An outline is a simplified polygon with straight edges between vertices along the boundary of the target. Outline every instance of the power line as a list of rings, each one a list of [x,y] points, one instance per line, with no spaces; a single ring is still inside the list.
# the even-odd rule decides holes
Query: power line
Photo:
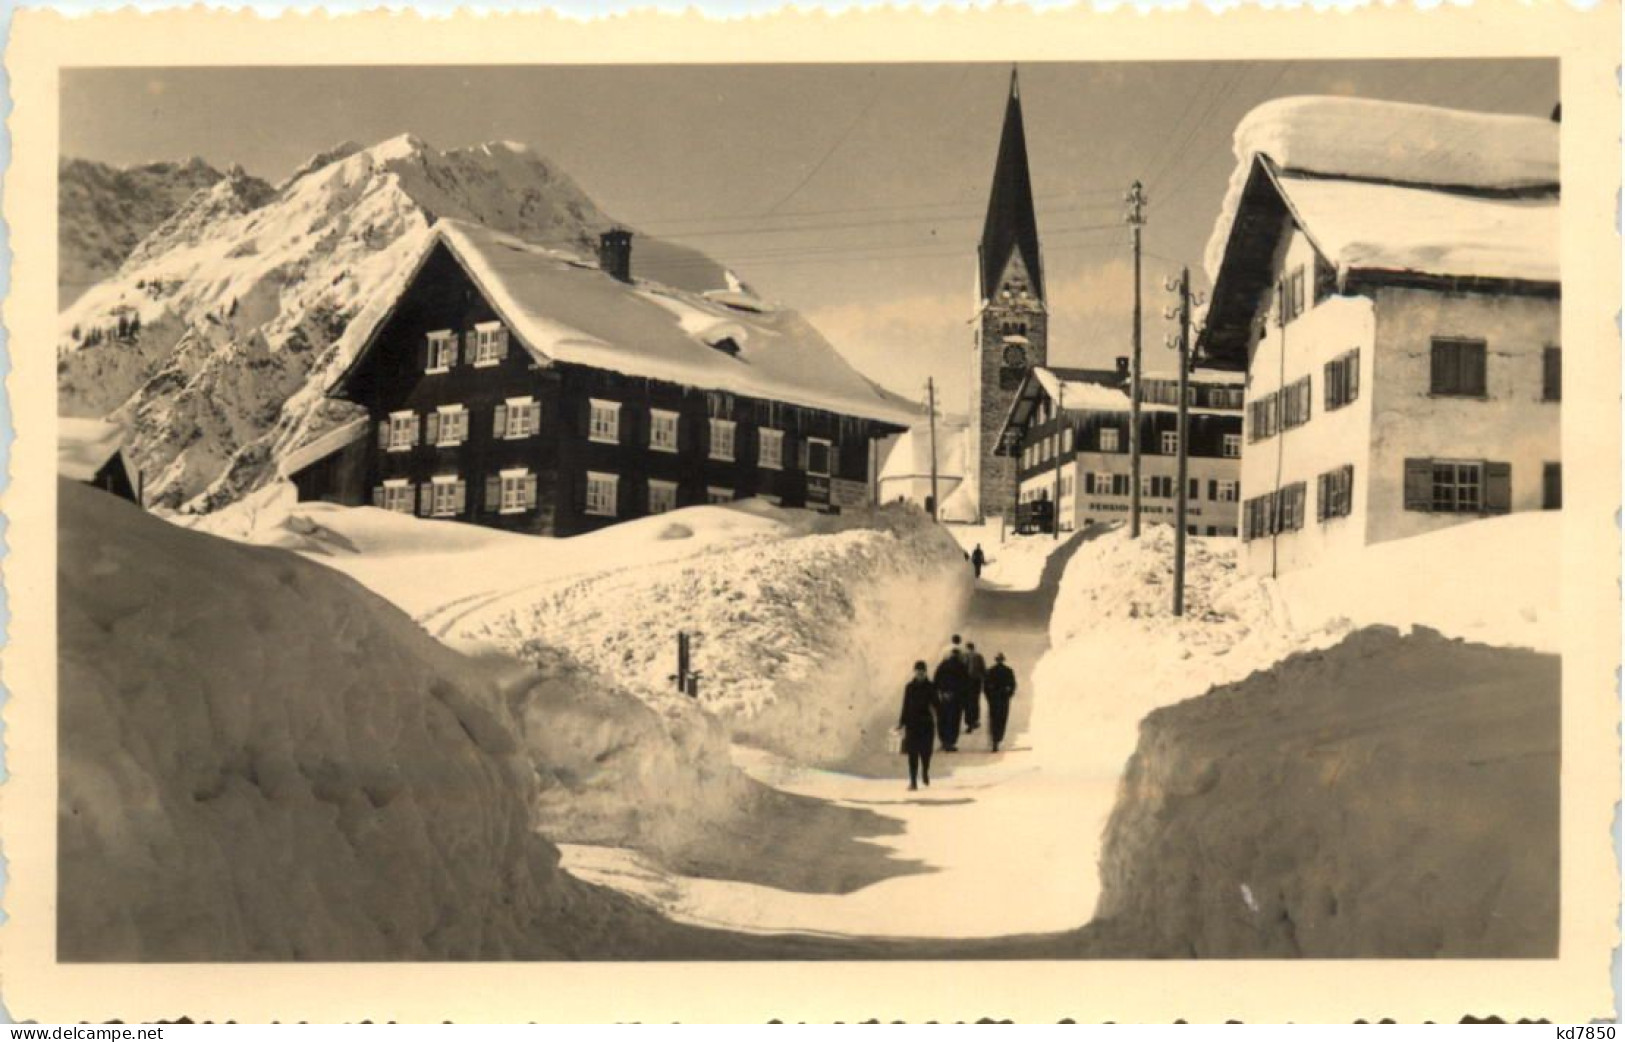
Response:
[[[868,102],[856,117],[800,181],[788,193],[772,206],[763,212],[763,216],[770,216],[797,194],[809,183],[846,141],[877,103],[882,93],[881,87],[877,86]]]

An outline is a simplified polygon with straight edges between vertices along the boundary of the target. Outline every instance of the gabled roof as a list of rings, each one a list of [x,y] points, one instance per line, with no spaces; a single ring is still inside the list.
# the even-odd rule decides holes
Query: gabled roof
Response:
[[[1116,370],[1046,367],[1033,367],[1024,377],[1000,431],[998,455],[1014,455],[1019,441],[1017,434],[1027,426],[1037,405],[1046,398],[1060,400],[1065,413],[1083,413],[1093,410],[1128,411],[1130,404],[1125,375]]]
[[[927,477],[932,473],[931,449],[932,441],[929,425],[917,421],[917,425],[902,433],[892,445],[878,472],[878,480],[882,482],[894,480]],[[959,420],[938,420],[936,434],[936,471],[939,479],[957,480],[965,477],[969,434],[966,422]]]
[[[1011,84],[980,247],[981,296],[986,301],[995,291],[1013,251],[1019,251],[1032,282],[1034,295],[1040,300],[1044,300],[1044,284],[1017,76],[1012,69]]]
[[[1271,286],[1274,252],[1288,226],[1299,228],[1345,289],[1366,284],[1389,283],[1556,294],[1559,283],[1559,197],[1555,192],[1499,193],[1392,183],[1279,169],[1267,156],[1256,156],[1229,227],[1200,344],[1202,356],[1245,364],[1256,318]]]
[[[442,219],[434,226],[400,292],[404,292],[436,249],[446,248],[501,317],[517,341],[540,365],[573,364],[694,387],[783,402],[904,427],[915,421],[915,404],[883,389],[852,367],[813,327],[793,311],[737,294],[700,294],[641,279],[622,282],[572,254],[535,245],[470,222]],[[329,393],[340,395],[369,353],[393,310],[369,309],[367,326],[358,331],[361,348]]]
[[[117,425],[100,420],[59,417],[58,422],[58,474],[82,483],[92,481],[105,465],[121,451],[123,432]]]

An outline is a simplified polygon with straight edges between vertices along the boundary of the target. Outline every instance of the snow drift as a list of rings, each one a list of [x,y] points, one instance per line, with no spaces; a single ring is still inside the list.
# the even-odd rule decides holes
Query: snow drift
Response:
[[[170,526],[103,492],[61,482],[59,571],[60,751],[58,948],[63,960],[306,960],[535,958],[660,951],[672,930],[651,915],[561,872],[556,849],[533,830],[534,782],[491,668],[436,643],[396,609],[342,576],[282,551],[243,546]]]
[[[1104,889],[1091,932],[1118,957],[1549,958],[1558,954],[1560,683],[1557,657],[1451,641],[1424,630],[1405,637],[1388,628],[1357,632],[1331,650],[1294,655],[1266,672],[1148,716],[1109,826],[1102,861]]]

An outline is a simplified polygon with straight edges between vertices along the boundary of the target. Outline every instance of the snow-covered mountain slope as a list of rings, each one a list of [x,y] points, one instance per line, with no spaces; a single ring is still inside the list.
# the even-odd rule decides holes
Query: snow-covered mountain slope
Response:
[[[272,478],[276,459],[352,415],[351,407],[325,400],[323,390],[347,362],[338,341],[356,313],[396,287],[431,225],[439,217],[457,217],[533,241],[594,255],[598,233],[614,224],[568,176],[522,144],[498,143],[442,152],[409,135],[363,149],[348,142],[316,156],[275,189],[237,170],[192,197],[138,246],[114,276],[89,290],[59,317],[59,411],[66,415],[111,416],[130,432],[129,457],[144,471],[151,502],[160,507],[211,510]],[[740,288],[725,269],[690,249],[639,237],[634,264],[647,277],[695,291]]]
[[[138,244],[200,189],[209,187],[225,176],[197,156],[185,162],[160,162],[120,168],[96,161],[63,157],[59,163],[59,251],[58,306],[67,308],[84,290],[113,274]]]

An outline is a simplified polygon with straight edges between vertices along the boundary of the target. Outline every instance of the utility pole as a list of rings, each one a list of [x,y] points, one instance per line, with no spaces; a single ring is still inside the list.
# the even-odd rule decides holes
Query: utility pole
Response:
[[[1124,218],[1131,228],[1133,247],[1133,280],[1132,358],[1130,380],[1131,415],[1130,430],[1131,479],[1130,538],[1138,538],[1141,530],[1141,425],[1142,308],[1141,291],[1142,229],[1146,221],[1145,208],[1148,202],[1140,182],[1135,181],[1125,198],[1128,207]]]
[[[1064,381],[1057,376],[1057,402],[1055,486],[1055,502],[1052,527],[1053,538],[1058,541],[1060,533],[1061,519],[1061,493],[1064,447],[1062,432],[1064,428]]]
[[[934,392],[934,378],[928,377],[928,415],[930,438],[931,515],[933,522],[938,519],[939,502],[938,491],[938,474],[936,432],[936,412]]]
[[[1178,319],[1179,331],[1170,337],[1169,345],[1178,351],[1177,461],[1176,518],[1173,597],[1173,615],[1183,616],[1184,604],[1188,498],[1189,377],[1191,368],[1191,318],[1193,304],[1201,303],[1200,296],[1191,292],[1189,267],[1184,267],[1178,279],[1170,279],[1167,284],[1168,290],[1178,293],[1178,303],[1166,313],[1168,317]]]

